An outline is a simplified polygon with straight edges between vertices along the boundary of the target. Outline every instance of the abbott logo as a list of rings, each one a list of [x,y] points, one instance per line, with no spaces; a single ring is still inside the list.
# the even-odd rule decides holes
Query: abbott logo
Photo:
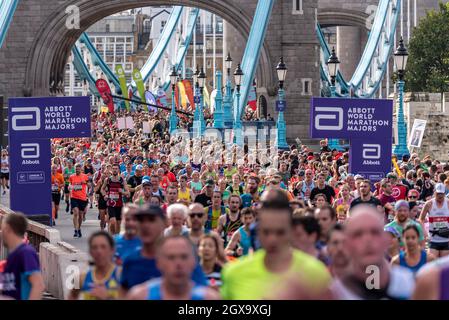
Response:
[[[20,113],[22,114],[12,116],[12,129],[15,131],[38,131],[41,127],[40,113],[40,109],[36,107],[26,107],[24,108],[11,108],[11,113]],[[34,124],[20,125],[20,120],[34,120]]]
[[[320,114],[316,115],[315,120],[315,129],[320,130],[327,130],[338,131],[343,129],[343,109],[339,107],[316,107],[314,112],[321,113],[328,113],[326,114]],[[323,120],[337,120],[336,124],[332,125],[325,125],[321,124]]]
[[[21,157],[24,159],[38,159],[40,156],[40,148],[39,144],[35,143],[24,143],[22,144],[21,145]]]
[[[377,144],[363,144],[363,158],[366,159],[375,160],[379,160],[381,157],[381,145]]]

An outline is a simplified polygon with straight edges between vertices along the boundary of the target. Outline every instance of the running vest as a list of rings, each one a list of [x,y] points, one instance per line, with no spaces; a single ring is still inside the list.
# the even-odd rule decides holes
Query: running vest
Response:
[[[122,195],[120,191],[119,190],[124,188],[124,183],[122,177],[121,178],[120,176],[119,181],[114,181],[113,182],[111,178],[108,179],[108,196],[107,205],[110,207],[122,207],[123,205]]]
[[[81,292],[82,294],[83,300],[95,300],[97,299],[90,294],[90,290],[97,284],[104,284],[108,293],[110,298],[116,299],[118,298],[118,294],[120,279],[117,265],[112,269],[112,272],[104,281],[100,282],[96,281],[93,274],[94,268],[90,269],[86,275],[86,277],[81,288]]]
[[[241,226],[238,230],[240,234],[240,241],[239,243],[243,250],[243,255],[248,255],[249,251],[249,249],[252,247],[251,242],[252,244],[250,235],[244,230],[244,226]]]
[[[210,207],[207,207],[208,211],[208,218],[205,227],[206,230],[210,230],[215,229],[218,227],[218,221],[220,216],[226,214],[226,207],[222,206],[221,207],[221,215],[217,216],[218,217],[213,217],[213,210],[212,206],[208,206]]]
[[[432,206],[429,212],[429,232],[431,236],[431,242],[440,243],[444,243],[449,242],[449,238],[442,237],[437,234],[432,233],[440,229],[449,227],[449,208],[447,202],[448,201],[445,197],[442,208],[437,208],[437,204],[435,199],[432,199]]]
[[[148,287],[148,291],[147,300],[164,300],[162,295],[161,288],[162,280],[160,277],[149,282]],[[191,296],[190,300],[206,300],[206,287],[197,285],[195,284],[191,292]]]
[[[9,162],[8,157],[4,158],[1,158],[1,173],[9,173]]]
[[[415,274],[427,261],[427,254],[425,250],[421,250],[421,256],[419,261],[417,265],[413,266],[408,265],[405,256],[405,251],[400,251],[399,256],[399,261],[400,266],[402,266],[408,269],[414,273]]]
[[[222,237],[224,241],[224,245],[226,248],[226,246],[229,242],[230,241],[233,234],[233,233],[237,231],[243,223],[241,221],[241,216],[240,211],[237,218],[235,221],[231,221],[229,214],[226,214],[226,219],[225,223],[223,227],[223,232]]]

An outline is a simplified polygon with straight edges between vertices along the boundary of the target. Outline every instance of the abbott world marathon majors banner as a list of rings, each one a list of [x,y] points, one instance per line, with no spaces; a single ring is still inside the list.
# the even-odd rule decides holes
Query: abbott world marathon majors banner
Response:
[[[10,159],[10,181],[11,185],[10,204],[12,210],[22,212],[28,215],[47,215],[51,217],[52,206],[51,201],[51,138],[91,137],[90,102],[89,97],[49,97],[47,98],[9,98],[9,137]]]
[[[350,139],[350,172],[363,175],[364,177],[373,181],[377,181],[382,178],[390,171],[391,166],[393,124],[393,100],[371,99],[318,98],[312,98],[310,134],[311,138],[329,138]]]

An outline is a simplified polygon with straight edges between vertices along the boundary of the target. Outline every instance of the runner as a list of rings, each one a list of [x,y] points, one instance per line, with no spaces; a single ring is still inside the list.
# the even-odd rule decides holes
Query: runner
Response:
[[[114,249],[114,241],[111,235],[103,231],[98,231],[89,236],[89,252],[93,260],[93,266],[89,268],[88,272],[81,275],[78,289],[71,290],[68,299],[71,300],[77,300],[81,298],[84,300],[110,300],[118,298],[120,272],[120,268],[113,263]]]
[[[93,176],[95,172],[95,171],[92,165],[92,159],[90,158],[89,157],[84,165],[84,174],[86,174],[87,175],[89,179],[88,184],[88,196],[91,210],[93,208],[94,192]]]
[[[247,193],[241,195],[242,203],[242,208],[250,207],[250,206],[259,201],[260,194],[259,191],[260,178],[256,176],[250,176],[247,181]]]
[[[124,233],[122,234],[118,234],[114,236],[115,245],[116,249],[115,256],[115,263],[118,265],[123,265],[123,261],[125,260],[128,255],[141,248],[141,241],[137,235],[137,221],[134,215],[140,208],[132,204],[128,204],[123,207]]]
[[[109,232],[113,235],[120,233],[120,229],[122,217],[123,200],[123,196],[128,197],[131,195],[128,189],[128,186],[120,175],[120,169],[118,164],[114,164],[112,167],[112,175],[104,182],[102,187],[101,192],[107,202],[107,209],[109,220],[108,222],[109,226]]]
[[[56,165],[52,165],[51,170],[51,178],[52,202],[53,206],[52,210],[53,216],[52,214],[53,226],[56,226],[55,219],[58,219],[58,214],[59,206],[61,198],[61,190],[64,186],[64,180],[63,175],[57,172],[57,167]]]
[[[429,254],[421,247],[420,242],[420,231],[417,226],[412,224],[408,224],[404,229],[402,233],[403,242],[405,243],[405,250],[401,250],[399,254],[392,259],[391,263],[405,267],[412,271],[415,275],[419,270],[419,269],[427,263],[435,259],[433,255]]]
[[[326,291],[330,281],[330,276],[322,263],[306,254],[291,248],[290,244],[291,238],[291,210],[285,193],[280,190],[273,190],[262,196],[262,205],[258,213],[258,235],[262,248],[251,255],[225,266],[222,273],[223,284],[221,291],[223,299],[239,300],[244,299],[255,300],[277,296],[285,288],[284,284],[293,280],[299,280],[305,291],[312,297],[321,295]],[[273,200],[269,201],[270,196]]]
[[[205,212],[207,216],[206,226],[205,227],[206,231],[214,230],[215,232],[218,228],[218,221],[221,216],[230,214],[229,213],[229,209],[222,205],[222,195],[220,191],[213,191],[212,201],[211,205],[205,208]]]
[[[310,200],[313,201],[316,195],[320,194],[324,194],[326,198],[327,203],[331,204],[332,203],[332,199],[335,197],[335,193],[334,189],[330,186],[326,184],[326,175],[323,173],[319,173],[317,176],[316,184],[315,188],[312,189],[310,196]]]
[[[241,200],[240,196],[236,195],[237,194],[232,194],[228,200],[229,204],[229,213],[220,216],[218,223],[217,233],[223,237],[225,248],[230,241],[232,236],[243,224],[240,212]]]
[[[220,245],[216,238],[212,235],[208,234],[201,237],[199,243],[198,252],[200,259],[200,264],[208,280],[208,286],[215,289],[219,289],[222,285],[221,274],[222,267],[218,260],[218,257]]]
[[[17,300],[40,300],[44,291],[44,282],[40,270],[39,259],[37,254],[33,247],[23,242],[28,226],[27,218],[22,214],[16,213],[7,215],[2,219],[1,232],[3,242],[9,252],[4,270],[0,275],[0,283],[3,295],[11,297]]]
[[[445,196],[445,185],[439,182],[435,187],[435,193],[433,198],[425,203],[419,218],[420,222],[424,230],[427,214],[429,217],[429,233],[430,235],[429,252],[437,258],[449,255],[449,201]]]
[[[81,227],[84,218],[85,210],[87,206],[87,189],[88,177],[81,172],[81,165],[76,163],[75,168],[75,174],[71,175],[69,179],[71,193],[70,195],[71,203],[70,205],[72,209],[74,230],[74,238],[79,237],[77,238],[82,238]]]
[[[95,173],[93,179],[94,186],[94,190],[97,196],[97,201],[99,213],[98,217],[100,221],[100,229],[103,230],[106,228],[107,203],[102,193],[101,194],[101,189],[103,185],[110,175],[110,171],[107,169],[107,165],[103,163],[100,170]]]
[[[138,235],[142,243],[142,248],[128,255],[124,261],[122,275],[120,282],[121,286],[120,293],[120,297],[125,297],[127,293],[132,287],[154,278],[158,278],[161,274],[156,264],[155,258],[157,245],[158,241],[162,238],[166,223],[166,217],[163,211],[160,207],[155,207],[151,206],[141,208],[134,214],[137,220],[137,225]],[[207,285],[207,281],[201,269],[198,264],[191,278],[197,283],[201,285]]]
[[[180,203],[170,205],[167,209],[167,216],[169,220],[169,226],[164,231],[164,237],[173,236],[184,236],[189,237],[189,229],[184,225],[187,220],[188,212],[188,208],[184,205]]]
[[[342,224],[336,224],[329,233],[329,239],[327,247],[328,259],[329,263],[328,267],[331,274],[334,278],[340,278],[344,276],[350,272],[350,265],[349,256],[348,252],[346,252],[344,244],[345,240],[344,227]]]
[[[236,232],[234,232],[225,250],[225,253],[230,256],[236,257],[245,256],[250,253],[251,245],[251,237],[250,228],[251,224],[255,221],[255,216],[256,214],[253,208],[244,208],[241,213],[242,220],[243,224]]]
[[[6,149],[2,149],[1,153],[1,157],[0,164],[1,165],[0,170],[0,179],[1,185],[3,189],[3,195],[7,194],[6,193],[6,189],[9,189],[9,157],[8,152]]]
[[[357,205],[364,204],[372,205],[373,206],[377,208],[379,212],[384,212],[383,208],[379,200],[372,195],[371,188],[371,182],[368,180],[363,180],[360,184],[359,186],[360,190],[360,196],[356,198],[352,201],[350,206],[350,210],[354,209]]]
[[[449,287],[446,285],[449,281],[449,256],[438,259],[422,267],[417,276],[415,289],[413,295],[413,300],[449,300]]]
[[[209,178],[206,182],[204,189],[204,193],[201,193],[196,196],[194,202],[199,203],[206,207],[210,206],[212,203],[212,198],[214,191],[215,184],[214,180],[210,179]]]
[[[69,159],[67,163],[67,167],[64,170],[64,174],[63,174],[65,181],[64,193],[64,197],[66,204],[66,212],[69,212],[70,208],[70,192],[69,187],[70,183],[69,179],[74,173],[75,175],[75,168],[73,167],[73,163],[71,159]]]
[[[152,194],[152,186],[149,180],[143,180],[142,185],[142,189],[139,193],[138,197],[134,200],[134,204],[141,206],[152,204],[151,202],[151,198],[156,197],[158,197]],[[160,197],[157,204],[159,207],[161,203]]]
[[[326,257],[323,253],[321,249],[318,249],[317,243],[321,233],[321,229],[320,225],[318,221],[315,217],[311,216],[293,216],[292,244],[293,248],[297,249],[311,256],[316,258],[326,264],[328,264]]]
[[[180,186],[178,190],[178,199],[183,202],[184,205],[188,206],[193,201],[194,197],[194,196],[191,190],[187,187],[187,183],[188,179],[187,175],[181,175],[179,178]]]
[[[398,266],[390,266],[384,257],[388,246],[386,235],[383,231],[383,217],[379,216],[377,209],[370,205],[366,204],[361,204],[352,210],[351,217],[347,222],[345,226],[345,248],[349,255],[351,266],[350,272],[342,277],[335,279],[332,287],[332,291],[336,299],[343,300],[362,300],[385,299],[400,300],[409,299],[413,293],[414,283],[413,273],[405,268]],[[378,274],[376,287],[370,282],[373,272]]]
[[[170,236],[162,240],[157,249],[156,254],[156,264],[161,273],[161,277],[144,283],[133,288],[127,296],[127,300],[219,300],[219,294],[214,290],[192,281],[192,277],[195,271],[197,265],[195,260],[193,246],[189,240],[182,236]]]

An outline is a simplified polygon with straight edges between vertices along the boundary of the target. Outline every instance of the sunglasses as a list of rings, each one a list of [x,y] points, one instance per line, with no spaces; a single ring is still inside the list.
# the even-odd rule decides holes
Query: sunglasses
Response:
[[[198,218],[202,218],[204,215],[204,213],[192,213],[188,215],[192,218],[196,217]]]
[[[412,195],[408,197],[410,198],[408,199],[415,199],[419,196]]]

